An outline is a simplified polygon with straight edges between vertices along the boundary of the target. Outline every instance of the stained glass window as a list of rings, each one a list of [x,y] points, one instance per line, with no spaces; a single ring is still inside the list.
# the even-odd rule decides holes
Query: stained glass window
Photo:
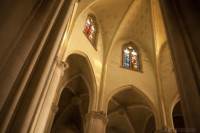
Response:
[[[96,25],[93,17],[89,16],[88,16],[85,23],[84,32],[85,34],[92,44],[96,43],[95,42],[96,30]]]
[[[137,50],[133,45],[129,44],[127,46],[126,44],[124,48],[123,49],[123,53],[122,66],[129,69],[138,70],[140,69],[139,62],[139,54]]]

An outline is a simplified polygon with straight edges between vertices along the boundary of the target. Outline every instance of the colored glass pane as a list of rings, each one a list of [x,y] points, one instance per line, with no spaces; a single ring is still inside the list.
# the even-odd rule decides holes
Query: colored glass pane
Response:
[[[87,20],[86,21],[84,29],[85,34],[92,43],[94,43],[95,39],[96,29],[95,23],[93,18],[89,16]]]
[[[95,37],[95,26],[93,24],[90,29],[89,35],[89,39],[93,42]]]
[[[122,66],[130,69],[139,69],[138,54],[138,53],[132,46],[128,46],[124,48],[123,53],[123,59],[122,59],[123,61]]]
[[[86,36],[87,35],[89,31],[89,26],[86,26],[85,31]]]
[[[86,35],[88,35],[89,30],[91,22],[90,23],[90,19],[87,19],[84,30]]]
[[[126,67],[129,68],[130,58],[129,60],[129,55],[127,55],[126,58]]]

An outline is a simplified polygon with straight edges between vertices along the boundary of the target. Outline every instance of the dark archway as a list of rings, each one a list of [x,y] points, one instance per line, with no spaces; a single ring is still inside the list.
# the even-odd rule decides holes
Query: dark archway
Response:
[[[151,106],[149,103],[148,99],[138,92],[131,88],[129,88],[121,91],[115,94],[110,100],[108,104],[108,109],[107,113],[108,117],[108,122],[106,130],[106,133],[151,133],[155,131],[155,120],[154,115],[152,111]]]
[[[55,116],[54,121],[52,127],[51,133],[65,133],[63,132],[72,133],[83,133],[85,128],[85,116],[88,111],[89,101],[89,94],[88,89],[81,77],[78,77],[72,81],[64,88],[59,101],[58,105],[59,109]]]
[[[173,120],[174,128],[176,129],[177,133],[182,132],[180,133],[186,132],[185,127],[184,119],[183,115],[180,100],[175,106],[173,110],[172,116],[173,114]]]
[[[58,108],[59,108],[54,118],[51,129],[51,133],[83,133],[85,132],[86,123],[85,116],[88,112],[93,104],[95,96],[95,82],[93,73],[91,65],[86,55],[85,57],[82,55],[76,54],[73,54],[69,55],[66,61],[69,65],[69,68],[65,73],[62,80],[61,79],[61,84],[65,84],[63,89],[59,90],[58,93],[57,104],[58,102]]]

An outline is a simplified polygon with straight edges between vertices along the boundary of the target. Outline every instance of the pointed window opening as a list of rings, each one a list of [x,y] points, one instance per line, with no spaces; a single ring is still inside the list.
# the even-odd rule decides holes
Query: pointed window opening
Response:
[[[83,31],[86,36],[95,48],[96,50],[96,44],[95,46],[96,40],[97,28],[96,23],[94,17],[90,16],[88,16],[85,23],[84,31]]]
[[[141,70],[140,59],[139,51],[138,50],[135,45],[131,44],[133,43],[128,43],[130,44],[126,44],[123,48],[122,53],[122,67],[133,70]]]

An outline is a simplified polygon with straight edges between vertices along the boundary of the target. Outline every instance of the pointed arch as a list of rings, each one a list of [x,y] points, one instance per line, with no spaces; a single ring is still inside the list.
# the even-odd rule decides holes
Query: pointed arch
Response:
[[[119,93],[126,90],[130,89],[134,91],[139,95],[144,98],[144,99],[147,103],[147,105],[141,104],[141,106],[139,107],[141,107],[152,112],[155,118],[156,129],[157,129],[159,125],[157,124],[159,124],[158,121],[159,121],[158,117],[158,113],[155,106],[151,100],[150,100],[148,96],[136,87],[132,85],[125,85],[127,86],[123,86],[116,89],[107,97],[105,105],[106,109],[105,113],[106,112],[108,111],[108,106],[109,102],[113,96],[114,96]]]
[[[83,74],[79,74],[75,77],[80,76],[86,84],[89,90],[90,97],[91,101],[90,100],[89,110],[94,109],[95,109],[97,105],[96,106],[97,102],[97,86],[94,70],[90,60],[88,56],[86,56],[88,55],[80,51],[74,51],[72,52],[71,52],[67,55],[66,60],[67,63],[67,59],[71,56],[77,56],[81,58],[86,62],[85,64],[88,68],[87,70],[89,71],[90,79],[91,80],[87,79],[87,77]],[[67,83],[66,81],[65,84]]]

